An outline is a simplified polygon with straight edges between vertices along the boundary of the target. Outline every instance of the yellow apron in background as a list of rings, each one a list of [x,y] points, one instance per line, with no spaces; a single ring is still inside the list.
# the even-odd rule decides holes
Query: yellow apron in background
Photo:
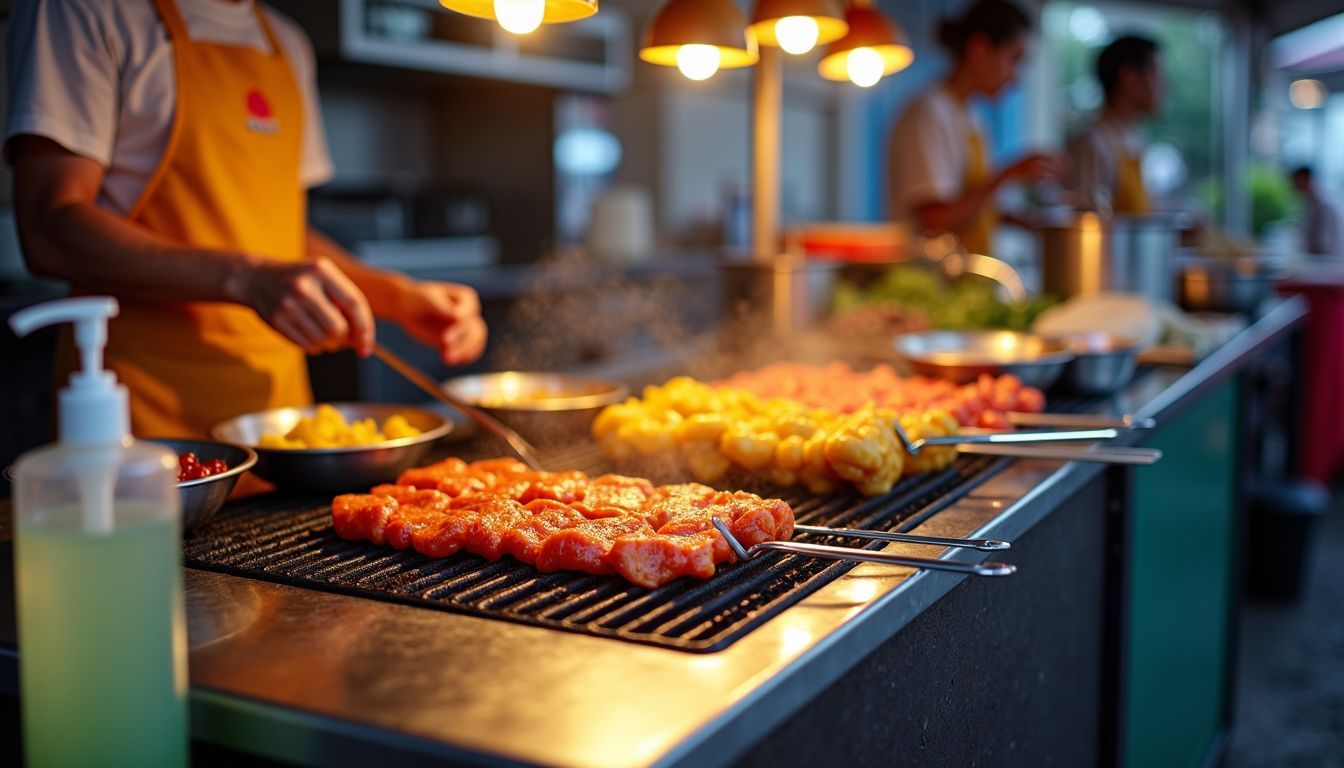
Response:
[[[1112,209],[1114,213],[1131,214],[1144,214],[1150,212],[1151,204],[1142,178],[1140,156],[1130,154],[1126,149],[1118,149],[1116,160],[1116,176],[1112,199]]]
[[[988,254],[998,218],[998,211],[992,194],[963,231],[956,233],[969,253]],[[965,135],[967,154],[967,162],[963,185],[964,191],[986,183],[990,180],[989,162],[984,143],[978,131],[969,128]]]
[[[254,7],[271,51],[192,41],[174,0],[153,0],[173,44],[176,80],[176,112],[164,155],[128,219],[176,243],[206,249],[242,251],[284,261],[303,260],[306,225],[305,196],[299,180],[304,115],[299,89],[280,45],[259,4]],[[106,362],[130,391],[132,431],[140,437],[203,436],[214,423],[244,412],[312,402],[304,353],[265,324],[252,309],[229,303],[121,300],[121,315],[110,323]]]

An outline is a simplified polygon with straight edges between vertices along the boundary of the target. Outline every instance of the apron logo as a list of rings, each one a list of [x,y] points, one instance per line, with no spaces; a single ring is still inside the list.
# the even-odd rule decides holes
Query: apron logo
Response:
[[[270,104],[264,95],[260,90],[253,88],[247,92],[245,102],[247,114],[246,125],[249,131],[269,135],[277,134],[279,129],[278,121],[274,118]]]

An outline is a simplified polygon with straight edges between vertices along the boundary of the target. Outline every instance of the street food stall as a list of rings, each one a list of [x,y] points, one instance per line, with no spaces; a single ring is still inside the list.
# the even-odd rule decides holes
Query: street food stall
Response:
[[[635,52],[622,14],[599,15],[596,0],[344,0],[337,23],[306,7],[301,25],[251,2],[234,9],[261,43],[199,40],[188,0],[155,0],[153,12],[177,48],[179,81],[225,71],[247,115],[230,123],[182,89],[163,155],[125,212],[106,200],[88,157],[15,117],[18,226],[29,268],[72,285],[71,297],[4,310],[24,380],[57,363],[58,438],[5,468],[15,498],[0,501],[0,677],[8,750],[18,764],[182,764],[642,766],[857,764],[1167,765],[1222,760],[1234,724],[1241,597],[1265,521],[1250,518],[1301,471],[1328,481],[1339,448],[1303,408],[1333,416],[1325,378],[1294,375],[1324,348],[1319,274],[1204,231],[1187,211],[1154,211],[1128,175],[1130,210],[1074,207],[1041,191],[1059,174],[1055,158],[1031,152],[992,175],[981,122],[965,104],[1008,87],[1037,17],[1001,0],[981,0],[939,29],[953,69],[894,134],[892,156],[920,156],[899,137],[947,119],[958,127],[944,164],[894,186],[953,189],[944,200],[901,197],[902,223],[789,221],[790,109],[798,72],[786,57],[821,51],[814,78],[867,88],[914,65],[916,44],[876,1],[759,0],[747,16],[726,0],[673,0],[648,8]],[[663,215],[686,190],[609,187],[622,150],[604,143],[604,102],[537,94],[557,87],[610,97],[631,84],[626,53],[699,81],[750,66],[750,210],[730,192],[718,242],[654,246],[652,205]],[[509,105],[477,81],[452,86],[481,100],[480,125],[437,108],[384,157],[351,162],[420,164],[438,129],[449,145],[490,147],[460,162],[478,185],[368,186],[304,199],[327,169],[283,129],[302,122],[317,60],[337,77],[334,102],[357,138],[381,117],[417,116],[446,79],[509,81]],[[998,254],[996,190],[1014,179],[1041,184],[1030,258]],[[518,125],[544,136],[545,178],[503,168]],[[536,242],[564,235],[586,206],[605,212],[591,255],[570,238],[538,261]],[[383,67],[425,73],[405,91],[376,87]],[[300,187],[267,184],[253,170],[298,166]],[[29,388],[5,412],[45,410]],[[339,244],[317,231],[310,217],[352,234]],[[485,39],[462,15],[499,21]],[[685,159],[665,135],[651,154]],[[568,32],[521,39],[544,23]],[[13,23],[42,26],[26,4]]]

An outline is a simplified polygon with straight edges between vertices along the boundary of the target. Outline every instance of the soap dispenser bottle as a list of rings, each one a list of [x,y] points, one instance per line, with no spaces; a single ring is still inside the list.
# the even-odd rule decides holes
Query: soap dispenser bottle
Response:
[[[144,766],[184,766],[188,761],[186,633],[181,581],[180,517],[175,454],[162,447],[130,437],[127,392],[102,365],[108,320],[119,312],[116,300],[104,296],[53,301],[17,312],[9,322],[20,336],[53,323],[72,321],[83,367],[59,393],[59,442],[24,454],[14,471],[15,564],[21,704],[26,762],[30,767],[87,765]]]

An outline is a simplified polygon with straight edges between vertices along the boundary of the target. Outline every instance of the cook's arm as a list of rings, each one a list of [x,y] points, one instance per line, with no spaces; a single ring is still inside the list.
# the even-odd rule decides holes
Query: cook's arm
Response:
[[[1010,180],[1020,178],[1034,180],[1059,177],[1065,166],[1063,160],[1056,155],[1045,153],[1033,153],[1027,155],[1005,168],[985,182],[965,189],[960,197],[952,200],[930,202],[916,206],[915,211],[919,226],[925,231],[939,231],[962,232],[970,226],[979,212],[1001,185]]]
[[[96,200],[104,175],[103,167],[93,160],[70,151],[50,139],[31,135],[16,137],[12,143],[15,172],[15,214],[25,262],[34,274],[64,279],[83,290],[106,293],[128,299],[231,302],[249,306],[280,333],[309,352],[327,351],[349,345],[366,354],[372,347],[373,321],[366,301],[355,286],[329,262],[282,263],[257,254],[205,248],[174,242],[97,206]]]
[[[962,232],[968,229],[980,211],[984,207],[1002,182],[996,178],[985,183],[966,189],[960,198],[949,201],[938,201],[921,204],[914,209],[920,231],[931,232]]]
[[[337,265],[364,292],[376,316],[396,322],[420,342],[438,350],[444,362],[450,365],[461,365],[478,359],[484,351],[488,331],[480,313],[479,299],[474,289],[457,283],[414,280],[398,272],[376,269],[364,263],[317,230],[309,228],[307,234],[308,255],[322,257]]]

